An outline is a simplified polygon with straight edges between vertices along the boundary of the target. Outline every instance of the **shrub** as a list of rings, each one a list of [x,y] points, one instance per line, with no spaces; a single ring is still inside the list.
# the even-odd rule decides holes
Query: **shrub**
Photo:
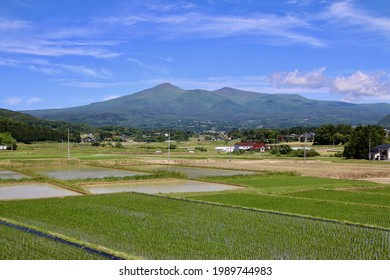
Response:
[[[290,146],[285,144],[281,145],[275,146],[270,150],[270,153],[274,155],[279,154],[287,154],[291,152],[292,150]]]
[[[203,147],[195,147],[195,150],[198,151],[203,152],[207,152],[207,149]]]

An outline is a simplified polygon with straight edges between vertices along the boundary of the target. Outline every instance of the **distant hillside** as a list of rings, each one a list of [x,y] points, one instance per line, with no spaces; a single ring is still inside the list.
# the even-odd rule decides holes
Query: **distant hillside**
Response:
[[[378,122],[378,125],[382,126],[386,128],[390,128],[390,114],[386,116]]]
[[[73,108],[27,111],[26,112],[39,118],[51,120],[61,120],[69,122],[85,123],[94,126],[111,125],[142,128],[146,129],[168,127],[182,128],[199,130],[213,128],[251,127],[262,126],[276,128],[298,126],[315,126],[328,123],[365,124],[375,124],[386,115],[390,114],[390,104],[353,104],[344,102],[311,100],[295,94],[268,94],[245,91],[231,88],[224,88],[214,91],[210,91],[198,89],[194,90],[185,90],[167,83],[132,94],[111,100]]]
[[[10,132],[15,139],[20,142],[30,143],[36,141],[47,141],[45,140],[59,141],[63,139],[67,139],[67,129],[69,128],[72,133],[75,137],[79,136],[79,126],[66,123],[62,121],[52,121],[40,120],[30,115],[12,111],[4,109],[0,109],[0,132]]]

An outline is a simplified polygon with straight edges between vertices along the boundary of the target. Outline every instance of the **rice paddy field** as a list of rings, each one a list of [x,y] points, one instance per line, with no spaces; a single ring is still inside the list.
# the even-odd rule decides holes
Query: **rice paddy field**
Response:
[[[286,216],[242,209],[197,203],[184,200],[130,193],[98,195],[84,197],[69,197],[61,199],[49,199],[9,202],[1,202],[2,214],[13,220],[47,232],[55,232],[68,237],[92,244],[99,244],[129,258],[150,259],[388,259],[390,246],[389,241],[390,233],[386,231]]]
[[[53,259],[58,260],[75,259],[79,260],[89,259],[96,260],[105,258],[99,256],[85,251],[53,240],[49,240],[26,232],[6,226],[0,224],[0,259],[9,259],[11,255],[14,260],[42,260]]]
[[[235,158],[230,160],[229,155],[221,155],[214,152],[200,155],[187,155],[183,147],[172,153],[170,162],[163,158],[166,155],[134,152],[139,148],[131,147],[119,153],[116,149],[79,147],[69,162],[58,150],[58,144],[45,143],[41,146],[30,145],[6,154],[0,153],[0,194],[16,188],[19,192],[35,186],[38,192],[40,187],[49,185],[78,194],[74,196],[46,197],[16,197],[9,199],[0,196],[0,259],[107,259],[103,256],[44,237],[50,235],[125,259],[186,260],[238,259],[247,260],[267,259],[326,260],[390,260],[390,184],[374,182],[359,179],[384,178],[390,169],[390,163],[345,162],[323,158],[310,162],[287,159]],[[195,189],[185,189],[196,182],[205,186],[216,184],[230,187],[223,191]],[[190,182],[181,184],[183,189],[174,188],[174,192],[167,191],[166,187],[179,182]],[[139,192],[129,192],[126,188],[130,185],[143,185]],[[1,221],[31,229],[31,233],[8,226]],[[147,194],[148,185],[162,188],[153,194]],[[102,187],[106,191],[102,194],[95,194],[88,190]],[[67,176],[55,176],[48,171],[66,171]],[[93,174],[92,170],[99,170],[99,177]],[[320,165],[324,173],[317,174]],[[330,176],[332,168],[336,170],[334,176]],[[124,191],[117,192],[119,185]],[[81,171],[89,174],[80,176]],[[75,169],[77,176],[72,176]]]

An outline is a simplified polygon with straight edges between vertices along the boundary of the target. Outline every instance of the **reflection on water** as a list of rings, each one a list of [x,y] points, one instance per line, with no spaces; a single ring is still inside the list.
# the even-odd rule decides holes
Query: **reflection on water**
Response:
[[[69,167],[59,167],[51,169],[39,170],[38,173],[42,174],[58,179],[64,180],[83,179],[94,178],[117,177],[121,177],[141,175],[146,175],[149,173],[134,171],[120,170],[105,168],[96,167],[74,166]]]
[[[8,185],[0,186],[0,200],[26,199],[39,198],[59,197],[80,195],[79,193],[75,192],[62,188],[53,185],[41,183],[31,183],[30,184]]]
[[[109,193],[124,192],[138,192],[151,194],[162,193],[190,192],[204,192],[221,191],[238,189],[239,187],[229,185],[214,183],[196,181],[188,180],[173,180],[175,181],[151,182],[123,183],[115,184],[98,184],[85,186],[84,188],[92,193],[97,194]]]

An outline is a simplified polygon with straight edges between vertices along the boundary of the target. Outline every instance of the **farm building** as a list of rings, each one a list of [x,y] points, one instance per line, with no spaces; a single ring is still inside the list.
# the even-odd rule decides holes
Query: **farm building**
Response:
[[[377,146],[371,151],[370,156],[371,156],[370,160],[390,160],[390,144],[382,144]]]
[[[244,150],[245,151],[257,151],[264,152],[270,148],[264,143],[262,142],[239,142],[234,145],[234,151]]]
[[[0,145],[0,150],[7,150],[7,146],[5,145]]]
[[[231,152],[235,149],[232,147],[228,147],[224,146],[226,147],[216,147],[215,150],[225,152]]]

